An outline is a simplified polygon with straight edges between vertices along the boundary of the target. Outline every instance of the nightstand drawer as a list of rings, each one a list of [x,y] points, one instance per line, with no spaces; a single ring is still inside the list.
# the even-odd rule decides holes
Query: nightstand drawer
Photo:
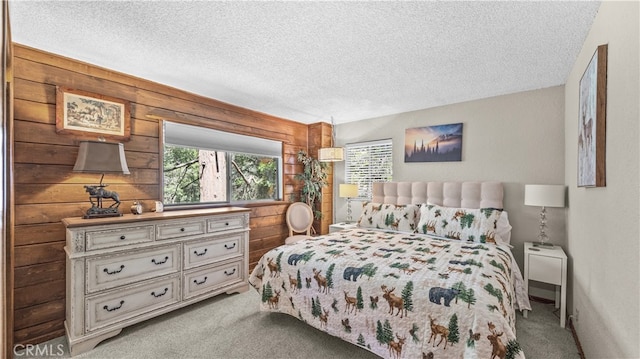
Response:
[[[560,258],[549,257],[530,254],[529,257],[529,279],[557,285],[562,285],[562,259]]]
[[[331,233],[343,230],[349,229],[353,229],[357,228],[357,223],[347,223],[341,222],[343,223],[339,223],[331,224],[329,227],[329,233]]]

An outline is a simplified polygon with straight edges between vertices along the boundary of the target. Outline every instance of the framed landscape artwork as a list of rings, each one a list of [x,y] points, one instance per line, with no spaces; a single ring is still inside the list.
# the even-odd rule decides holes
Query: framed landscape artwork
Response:
[[[78,90],[61,87],[56,88],[56,133],[71,134],[86,136],[94,135],[99,138],[128,141],[130,137],[130,104],[124,100]]]
[[[580,81],[579,92],[578,147],[578,166],[577,183],[578,187],[602,187],[606,186],[605,175],[605,151],[606,117],[606,93],[607,71],[607,45],[600,45],[597,49],[591,59]]]
[[[462,147],[463,123],[455,123],[453,124],[440,125],[406,129],[405,132],[405,162],[437,162],[462,161]]]

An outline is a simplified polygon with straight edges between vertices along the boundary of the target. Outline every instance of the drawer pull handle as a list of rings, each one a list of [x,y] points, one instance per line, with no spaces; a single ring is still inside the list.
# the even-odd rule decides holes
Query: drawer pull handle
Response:
[[[123,300],[121,300],[119,306],[111,308],[110,308],[106,305],[102,308],[105,310],[109,312],[111,312],[117,310],[121,308],[125,301]]]
[[[125,234],[124,236],[123,234],[121,237],[120,235],[120,240],[125,240],[126,238]]]
[[[233,268],[233,269],[229,274],[226,269],[224,272],[224,274],[228,275],[226,276],[230,276],[234,274],[235,274],[236,270],[236,268]]]
[[[180,231],[183,232],[185,231],[185,228],[180,228]]]
[[[160,265],[166,263],[168,261],[169,257],[167,256],[166,255],[163,261],[157,261],[154,259],[151,260],[152,263],[156,265]]]
[[[225,222],[225,226],[229,226],[229,223],[227,222]]]
[[[120,268],[121,269],[115,269],[117,270],[110,271],[106,268],[103,269],[103,272],[107,273],[109,275],[117,274],[118,273],[122,272],[122,271],[125,267],[125,265],[121,265]]]
[[[200,282],[198,282],[195,278],[193,282],[197,285],[199,285],[203,284],[207,281],[207,277],[205,276],[203,280]]]
[[[227,249],[234,249],[236,245],[236,243],[232,243],[234,244],[231,246],[229,246],[226,244],[223,246]]]
[[[197,256],[202,256],[206,254],[207,252],[207,248],[205,248],[203,252],[199,253],[198,254],[197,250],[194,250],[194,254]]]
[[[165,287],[164,292],[157,294],[156,295],[155,291],[150,293],[152,294],[151,295],[157,298],[162,296],[166,294],[168,292],[168,288],[166,288]]]

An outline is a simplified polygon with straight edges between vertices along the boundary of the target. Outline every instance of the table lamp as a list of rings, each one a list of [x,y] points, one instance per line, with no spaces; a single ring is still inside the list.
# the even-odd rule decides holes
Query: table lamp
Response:
[[[565,185],[525,185],[525,205],[530,206],[536,206],[541,207],[539,229],[540,231],[538,237],[539,243],[533,245],[553,247],[553,244],[547,243],[548,239],[546,232],[546,207],[565,207]]]
[[[347,199],[347,219],[346,223],[351,223],[352,219],[351,214],[352,214],[351,207],[351,198],[358,197],[358,186],[355,184],[339,184],[339,197]]]
[[[99,185],[84,185],[85,190],[89,195],[89,199],[92,205],[87,211],[83,218],[95,218],[121,216],[123,215],[117,210],[120,204],[119,195],[114,191],[104,190],[108,185],[103,183],[104,173],[130,174],[126,161],[123,144],[98,141],[84,141],[79,143],[79,152],[73,170],[74,172],[89,173],[102,173]],[[106,208],[103,207],[103,198],[114,200],[112,204]]]

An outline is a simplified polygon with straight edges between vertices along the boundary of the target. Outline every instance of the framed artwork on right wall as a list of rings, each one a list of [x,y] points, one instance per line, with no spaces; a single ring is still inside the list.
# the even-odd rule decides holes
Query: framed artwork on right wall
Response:
[[[598,47],[591,59],[580,81],[579,88],[578,150],[578,166],[577,183],[578,187],[603,187],[607,184],[605,180],[606,118],[607,44]]]

